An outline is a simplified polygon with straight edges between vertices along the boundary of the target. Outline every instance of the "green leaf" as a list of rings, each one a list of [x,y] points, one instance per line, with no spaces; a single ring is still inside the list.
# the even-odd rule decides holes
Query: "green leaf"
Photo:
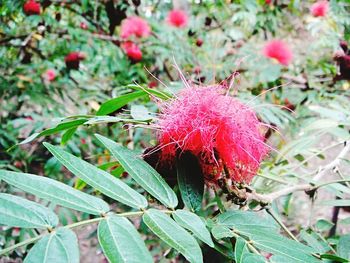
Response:
[[[145,121],[148,120],[152,120],[153,118],[150,114],[148,110],[145,106],[141,105],[132,105],[130,111],[130,113],[133,119],[137,120],[141,120]]]
[[[4,225],[12,227],[35,228],[43,228],[41,229],[54,228],[58,223],[58,218],[55,213],[51,210],[41,205],[23,198],[8,194],[0,193],[0,225]]]
[[[194,155],[189,152],[186,152],[181,154],[181,155],[177,161],[177,175],[179,187],[182,199],[184,203],[189,209],[193,211],[197,211],[201,209],[204,190],[204,177],[201,168],[197,159]]]
[[[274,254],[282,256],[289,259],[293,259],[295,263],[296,262],[304,263],[305,262],[312,263],[321,262],[310,254],[315,253],[315,250],[312,248],[290,239],[288,239],[279,234],[271,232],[269,229],[265,228],[252,227],[248,227],[245,229],[238,230],[239,235],[247,236],[251,241],[254,246],[264,251]],[[234,231],[237,231],[235,228]]]
[[[119,162],[123,167],[135,181],[149,193],[157,199],[162,203],[168,207],[173,208],[177,206],[178,202],[176,194],[174,192],[167,184],[157,171],[154,169],[146,162],[137,156],[137,154],[130,150],[118,144],[111,140],[100,135],[96,134],[97,139],[104,145]]]
[[[243,263],[243,258],[244,254],[248,253],[250,251],[247,248],[247,244],[245,240],[242,238],[238,237],[236,240],[234,252],[235,254],[235,262],[238,263]]]
[[[78,127],[74,127],[72,128],[71,128],[66,131],[65,132],[62,136],[61,141],[61,145],[65,145],[72,137],[76,131]]]
[[[212,227],[211,231],[215,239],[219,240],[225,238],[229,238],[234,237],[232,230],[229,227],[220,225],[217,225]]]
[[[320,202],[319,205],[324,206],[350,206],[350,199],[346,200],[344,199],[340,199],[342,200],[328,200]]]
[[[349,260],[332,254],[323,254],[319,256],[323,259],[327,259],[332,260],[332,262],[340,263],[344,262],[345,263],[349,262]]]
[[[163,100],[166,100],[172,97],[172,95],[168,93],[163,91],[159,91],[157,90],[144,87],[140,87],[139,85],[132,84],[130,84],[126,86],[132,89],[141,91],[145,91],[145,92],[155,96]]]
[[[318,220],[315,226],[319,231],[329,231],[334,225],[335,224],[329,221],[324,219],[319,219],[321,220]]]
[[[87,117],[82,119],[77,119],[69,121],[64,121],[56,125],[55,127],[47,129],[39,133],[35,133],[31,135],[27,138],[21,142],[9,148],[8,151],[11,151],[14,147],[31,142],[37,138],[39,137],[51,135],[65,130],[72,130],[69,132],[67,131],[64,136],[66,137],[71,133],[73,134],[69,135],[71,136],[75,133],[74,132],[72,133],[73,129],[76,128],[81,125],[88,121]],[[62,142],[68,138],[62,138]]]
[[[42,176],[37,176],[31,174],[0,170],[0,178],[6,182],[26,192],[33,194],[40,198],[50,201],[59,205],[80,211],[96,215],[100,215],[101,213],[105,213],[109,211],[109,207],[106,202],[98,198],[79,191],[62,183]]]
[[[216,218],[217,226],[212,228],[212,232],[215,237],[230,237],[229,229],[240,236],[248,237],[252,244],[254,246],[264,251],[269,252],[275,255],[279,255],[288,259],[293,259],[293,262],[309,262],[307,263],[320,262],[310,254],[315,253],[314,249],[296,241],[286,238],[278,233],[278,228],[272,219],[265,213],[260,213],[248,211],[229,211],[220,215]],[[214,231],[219,232],[219,234],[215,234]]]
[[[205,243],[211,247],[214,247],[214,244],[211,238],[210,233],[203,222],[200,217],[193,213],[185,210],[176,210],[172,215],[176,222],[181,226],[186,229],[190,231],[198,238]]]
[[[340,257],[345,258],[349,260],[350,260],[350,234],[340,236],[337,248],[337,253]]]
[[[135,263],[142,262],[146,263],[149,262],[153,262],[153,260],[143,241],[133,225],[132,225],[128,219],[115,215],[109,215],[105,220],[100,221],[98,228],[98,236],[99,242],[102,248],[104,253],[108,259],[112,263],[117,263],[121,262],[130,263],[134,262]]]
[[[245,253],[242,258],[243,260],[240,262],[245,263],[264,263],[266,262],[266,258],[263,256],[251,253]]]
[[[136,208],[145,208],[148,204],[146,198],[133,189],[123,182],[110,174],[75,156],[65,151],[59,147],[52,145],[48,143],[44,143],[44,145],[66,168],[85,182],[109,197],[122,203],[130,206]]]
[[[69,229],[65,228],[60,228],[45,236],[36,244],[33,247],[29,252],[27,256],[24,260],[24,263],[50,263],[54,262],[75,263],[79,263],[79,252],[78,241],[76,236],[74,232]]]
[[[143,219],[145,223],[152,231],[155,234],[166,243],[170,246],[179,251],[188,261],[193,262],[203,262],[201,250],[197,242],[194,237],[181,227],[167,215],[159,211],[154,209],[150,209],[143,215]]]
[[[109,114],[121,108],[126,105],[130,102],[136,99],[147,95],[148,94],[144,91],[138,91],[131,93],[119,96],[119,97],[111,99],[103,103],[100,107],[96,114],[100,116]]]
[[[257,212],[247,211],[236,210],[232,211],[228,211],[216,217],[217,224],[221,226],[234,227],[238,229],[242,228],[257,227],[263,227],[269,229],[274,232],[277,232],[279,228],[268,214],[264,212]]]

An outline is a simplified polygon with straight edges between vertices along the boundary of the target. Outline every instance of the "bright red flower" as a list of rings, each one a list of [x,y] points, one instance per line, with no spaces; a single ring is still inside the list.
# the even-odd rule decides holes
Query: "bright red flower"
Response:
[[[122,42],[121,47],[127,55],[129,59],[135,62],[142,60],[142,53],[138,45],[131,41],[127,41],[123,43]]]
[[[233,181],[249,183],[256,174],[262,160],[268,152],[268,149],[264,142],[264,137],[262,133],[262,125],[251,108],[234,98],[223,94],[227,91],[218,86],[210,86],[208,87],[186,87],[175,99],[160,105],[161,113],[160,118],[157,123],[158,137],[160,157],[160,164],[164,163],[164,166],[175,165],[176,159],[181,153],[190,152],[197,157],[206,181],[214,183],[223,176],[225,167]]]
[[[66,56],[64,60],[65,60],[66,65],[68,69],[79,69],[79,67],[80,61],[85,59],[85,54],[80,52],[71,52]]]
[[[24,3],[23,8],[25,14],[28,15],[40,15],[41,11],[41,7],[40,4],[33,0],[28,0],[28,1]]]
[[[46,78],[44,79],[50,82],[54,80],[56,77],[56,73],[53,69],[49,69],[44,73],[43,77]]]
[[[292,60],[293,56],[292,52],[286,43],[280,40],[273,40],[267,43],[266,42],[264,49],[263,48],[263,53],[266,57],[275,59],[281,64],[287,66]]]
[[[323,17],[327,14],[329,9],[329,5],[328,1],[318,1],[312,5],[310,10],[312,15],[315,17]]]
[[[167,18],[167,22],[171,25],[179,28],[186,27],[188,23],[188,18],[187,13],[181,10],[174,9],[169,12]]]
[[[265,0],[265,4],[269,5],[272,4],[272,0]]]
[[[121,27],[120,37],[124,39],[126,39],[132,36],[139,37],[137,38],[147,37],[151,34],[151,29],[147,22],[143,19],[139,17],[135,16],[131,17],[129,17],[123,20]]]

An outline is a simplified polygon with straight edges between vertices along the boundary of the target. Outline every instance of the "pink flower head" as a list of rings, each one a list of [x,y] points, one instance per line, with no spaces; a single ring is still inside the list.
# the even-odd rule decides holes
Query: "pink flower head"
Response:
[[[23,8],[25,14],[28,15],[40,15],[41,11],[41,7],[40,4],[33,0],[28,0],[28,1],[24,3]]]
[[[329,5],[328,1],[318,1],[312,5],[310,10],[312,15],[315,17],[322,17],[326,16],[327,13],[329,9]]]
[[[292,60],[293,56],[292,52],[286,43],[280,40],[273,40],[267,43],[266,42],[264,49],[263,48],[263,53],[266,57],[275,59],[281,64],[287,66]]]
[[[72,69],[79,69],[79,67],[80,61],[85,59],[85,54],[81,52],[71,52],[64,58],[67,68]]]
[[[268,151],[267,147],[264,142],[264,137],[262,134],[262,125],[253,110],[235,98],[225,95],[225,90],[218,86],[200,87],[187,87],[174,99],[169,102],[167,101],[160,105],[161,113],[160,118],[157,123],[160,158],[160,164],[164,163],[164,166],[174,165],[176,158],[184,152],[190,152],[197,157],[203,173],[207,182],[214,183],[221,178],[225,169],[227,170],[230,176],[234,181],[249,183],[256,173],[262,160],[266,155]]]
[[[133,61],[133,62],[137,62],[141,60],[142,60],[142,53],[138,45],[131,41],[127,41],[123,43],[122,42],[121,47],[127,55],[129,59]]]
[[[44,75],[44,79],[50,82],[54,80],[56,77],[56,73],[53,69],[49,69],[44,73],[43,77]]]
[[[272,4],[272,0],[265,0],[265,4],[269,5]]]
[[[169,12],[167,18],[167,22],[171,25],[179,28],[186,27],[188,23],[188,18],[187,13],[181,10],[174,9]]]
[[[139,17],[135,16],[132,17],[129,17],[123,20],[121,27],[121,32],[120,34],[121,38],[126,39],[132,36],[134,36],[138,38],[147,37],[151,34],[151,29],[147,22],[143,19]]]

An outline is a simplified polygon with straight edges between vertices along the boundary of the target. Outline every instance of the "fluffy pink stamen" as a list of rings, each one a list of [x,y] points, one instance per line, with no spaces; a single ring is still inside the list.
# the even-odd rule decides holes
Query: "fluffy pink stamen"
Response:
[[[157,124],[159,126],[158,135],[161,162],[172,165],[174,164],[177,156],[182,152],[189,151],[197,157],[199,161],[203,172],[207,181],[214,182],[222,176],[225,167],[233,181],[249,183],[256,174],[262,160],[266,156],[268,149],[264,142],[264,137],[262,133],[263,126],[258,119],[252,109],[238,100],[232,97],[224,95],[227,91],[218,86],[210,86],[208,87],[187,87],[174,99],[161,105],[161,113],[160,118]]]

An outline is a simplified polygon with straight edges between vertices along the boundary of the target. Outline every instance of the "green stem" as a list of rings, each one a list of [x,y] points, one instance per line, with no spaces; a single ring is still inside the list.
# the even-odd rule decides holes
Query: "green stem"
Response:
[[[291,238],[298,242],[300,241],[289,231],[289,230],[278,217],[273,211],[271,208],[266,208],[266,210],[273,218],[282,228]]]
[[[316,185],[314,188],[314,189],[318,188],[332,184],[339,183],[345,183],[350,182],[350,179],[344,179],[340,180],[335,180],[331,181]]]
[[[24,241],[16,244],[12,246],[6,248],[0,251],[0,256],[1,256],[18,248],[22,246],[24,246],[35,242],[43,237],[46,233],[39,235],[35,237]]]
[[[16,244],[12,246],[6,248],[0,251],[0,256],[1,256],[10,252],[20,247],[33,243],[37,241],[46,235],[47,233],[45,232],[35,237]],[[70,229],[87,225],[95,223],[101,221],[107,217],[98,217],[96,218],[90,219],[78,222],[64,226],[62,227]],[[145,211],[137,211],[133,212],[128,212],[116,214],[116,215],[124,217],[140,216],[144,214]],[[173,213],[175,211],[167,210],[159,210],[162,212],[169,214]]]

